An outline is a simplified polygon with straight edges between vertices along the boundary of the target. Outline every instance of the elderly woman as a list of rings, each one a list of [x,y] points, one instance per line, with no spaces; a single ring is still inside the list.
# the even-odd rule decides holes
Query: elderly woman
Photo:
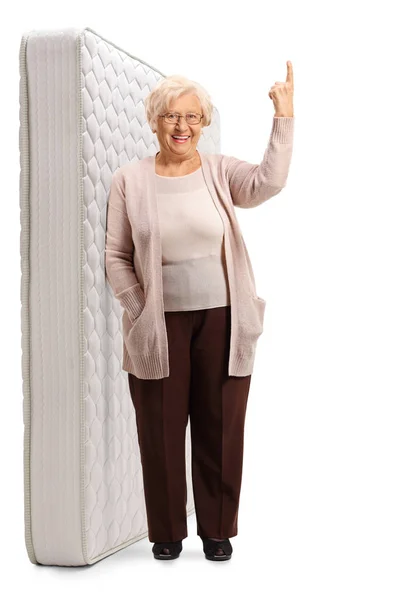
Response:
[[[198,535],[202,539],[205,558],[212,560],[229,560],[233,551],[229,538],[237,535],[243,454],[244,421],[257,340],[263,330],[265,301],[257,295],[253,271],[234,207],[253,208],[275,196],[286,184],[292,152],[293,134],[293,67],[288,60],[286,82],[276,82],[269,92],[275,111],[269,142],[261,164],[251,164],[228,155],[203,153],[196,149],[204,127],[210,126],[213,106],[207,92],[197,83],[180,76],[169,76],[160,81],[145,100],[147,121],[160,142],[158,154],[124,164],[113,173],[108,205],[106,243],[106,275],[114,294],[123,307],[123,370],[128,372],[129,387],[135,411],[143,474],[149,541],[154,543],[152,550],[156,559],[171,559],[179,557],[187,530],[185,446],[187,422],[190,414],[192,457],[192,476]]]

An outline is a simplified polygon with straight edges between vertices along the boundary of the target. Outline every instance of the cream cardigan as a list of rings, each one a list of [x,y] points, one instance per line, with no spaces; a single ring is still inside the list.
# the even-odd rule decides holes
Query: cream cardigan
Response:
[[[165,320],[162,284],[162,253],[156,194],[155,157],[150,156],[139,160],[131,161],[116,169],[112,177],[107,212],[105,255],[106,278],[122,307],[123,357],[122,369],[142,379],[159,379],[169,376],[168,342]],[[228,374],[232,376],[244,376],[252,374],[257,341],[262,332],[266,302],[257,295],[254,275],[249,256],[233,207],[254,208],[279,193],[286,184],[291,160],[293,143],[294,117],[274,117],[268,146],[259,165],[246,162],[231,156],[199,152],[204,178],[224,225],[224,243],[231,303],[231,329]],[[133,252],[142,267],[140,275],[133,269]]]

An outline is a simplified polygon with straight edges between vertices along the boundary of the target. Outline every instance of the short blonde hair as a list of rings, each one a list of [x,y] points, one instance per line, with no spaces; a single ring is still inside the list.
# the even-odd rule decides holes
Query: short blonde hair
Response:
[[[163,78],[145,98],[144,102],[146,113],[146,118],[153,132],[156,127],[159,114],[162,114],[168,110],[171,101],[176,99],[183,94],[193,94],[197,96],[202,108],[203,119],[200,121],[203,127],[211,125],[213,110],[213,105],[210,97],[206,90],[197,82],[190,80],[183,76],[176,74]]]

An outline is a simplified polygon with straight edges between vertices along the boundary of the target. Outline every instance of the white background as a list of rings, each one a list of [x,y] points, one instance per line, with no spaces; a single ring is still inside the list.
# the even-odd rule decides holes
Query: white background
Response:
[[[398,23],[391,8],[395,3],[323,2],[181,2],[37,2],[9,3],[1,38],[2,188],[1,259],[2,263],[1,326],[2,379],[1,460],[1,587],[11,599],[24,594],[44,599],[85,598],[252,598],[326,600],[399,599],[400,525],[399,447],[400,284],[399,279],[399,68]],[[267,301],[264,332],[260,338],[248,405],[238,537],[232,538],[233,560],[217,563],[205,561],[193,514],[181,557],[175,561],[155,561],[147,538],[89,568],[40,567],[30,564],[24,542],[22,383],[21,374],[19,207],[19,46],[22,34],[32,30],[88,27],[166,74],[180,73],[203,84],[221,114],[221,152],[255,163],[261,162],[270,134],[274,110],[268,91],[273,84],[286,78],[286,60],[293,61],[295,130],[293,155],[287,185],[281,193],[253,210],[236,210],[256,275],[257,293]]]

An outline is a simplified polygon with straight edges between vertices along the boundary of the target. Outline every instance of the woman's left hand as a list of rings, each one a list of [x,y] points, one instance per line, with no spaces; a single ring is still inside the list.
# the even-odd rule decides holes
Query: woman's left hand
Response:
[[[270,88],[269,96],[273,101],[275,109],[275,117],[294,117],[293,100],[293,94],[294,88],[292,63],[287,60],[287,73],[286,82],[275,82],[275,85]]]

